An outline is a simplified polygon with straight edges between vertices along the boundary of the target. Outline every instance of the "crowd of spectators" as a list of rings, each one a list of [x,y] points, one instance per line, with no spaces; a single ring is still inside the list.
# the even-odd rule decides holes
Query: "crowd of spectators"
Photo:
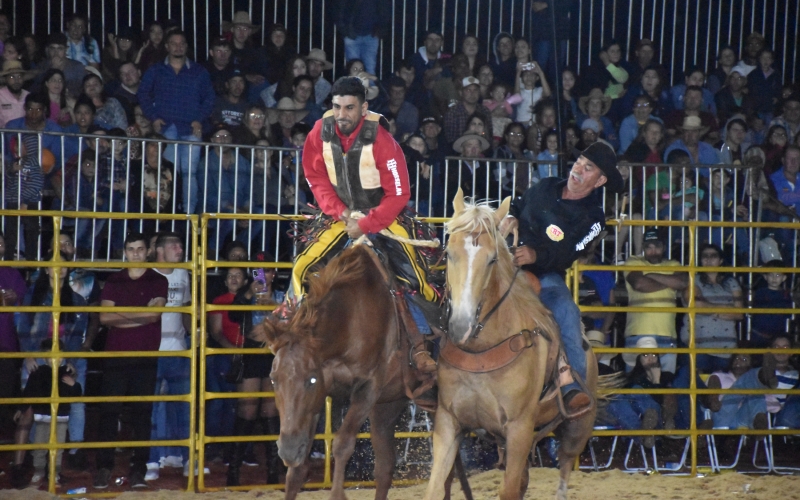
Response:
[[[648,39],[608,42],[580,74],[567,66],[554,70],[551,43],[499,34],[490,41],[464,34],[454,55],[444,53],[442,32],[425,32],[418,50],[381,79],[374,73],[383,12],[381,2],[359,1],[374,14],[358,21],[340,19],[347,59],[345,73],[362,79],[371,109],[383,114],[412,167],[413,208],[424,214],[444,215],[458,187],[480,200],[519,195],[542,178],[561,175],[584,147],[601,140],[618,152],[626,194],[604,200],[610,218],[719,221],[754,220],[781,222],[796,220],[800,202],[800,92],[780,74],[774,52],[759,32],[748,35],[741,55],[731,45],[719,48],[716,68],[690,67],[671,78],[657,56],[662,49]],[[27,211],[31,215],[4,218],[2,250],[10,260],[61,251],[64,259],[97,258],[103,245],[109,255],[143,263],[150,247],[153,262],[183,262],[182,234],[157,232],[152,220],[136,225],[117,220],[65,220],[59,249],[48,248],[44,222],[34,215],[37,208],[123,213],[277,213],[314,203],[302,172],[302,147],[313,124],[330,108],[332,62],[321,48],[298,55],[284,25],[256,26],[246,12],[237,12],[218,38],[211,39],[205,62],[191,60],[187,36],[171,22],[151,22],[143,32],[124,26],[100,43],[87,33],[86,18],[74,15],[64,33],[2,38],[0,128],[18,131],[4,133],[3,208]],[[676,270],[670,249],[686,246],[683,232],[625,228],[612,236],[611,252],[587,255],[587,261],[654,267],[653,271],[624,271],[615,296],[613,272],[583,273],[580,286],[586,305],[674,306],[688,303],[688,274]],[[179,314],[63,313],[64,350],[90,349],[103,331],[106,350],[183,350],[192,326]],[[85,270],[70,270],[61,294],[62,305],[185,305],[191,278],[179,269],[127,269],[104,280]],[[790,347],[795,323],[787,314],[697,313],[694,328],[697,347]],[[793,273],[765,273],[746,283],[738,276],[710,271],[696,274],[694,300],[696,307],[792,308]],[[688,343],[689,319],[684,314],[638,312],[587,317],[588,329],[599,333],[598,344],[646,348],[682,347]],[[98,391],[106,395],[185,394],[188,390],[188,358],[130,358],[110,366]],[[795,387],[798,375],[791,356],[698,355],[697,370],[711,375],[708,387]],[[718,425],[763,426],[769,412],[783,424],[798,428],[798,397],[726,396],[702,401]],[[688,427],[686,398],[642,396],[615,398],[604,416],[620,428]],[[276,431],[274,402],[249,398],[209,400],[206,417],[208,436]],[[602,371],[625,371],[628,387],[688,387],[688,364],[680,355],[642,355],[600,360]],[[277,225],[224,219],[213,223],[208,244],[228,260],[243,260],[269,247]],[[210,279],[208,300],[218,305],[281,302],[268,270],[264,284],[251,279],[244,268],[229,268],[219,280]],[[186,403],[132,404],[134,437],[183,438],[188,430]],[[744,229],[701,230],[696,252],[701,267],[754,260],[752,238]],[[3,351],[39,351],[48,337],[49,313],[0,313]],[[230,382],[230,356],[209,357],[207,389],[216,392],[269,390],[268,359],[247,359],[240,379]],[[47,269],[24,279],[15,269],[0,267],[3,304],[51,305],[53,279]],[[251,347],[248,331],[260,320],[222,312],[209,315],[208,345],[220,347]],[[135,450],[130,484],[141,486],[166,464],[179,464],[191,473],[185,450],[153,448]],[[786,267],[796,256],[794,230],[763,231],[757,246],[766,267]],[[60,378],[66,395],[86,388],[86,360],[74,358]],[[66,409],[70,442],[83,441],[84,405],[77,402]],[[230,448],[228,484],[238,485],[240,465],[252,460],[245,445]],[[99,438],[114,440],[121,407],[103,406]],[[108,485],[113,467],[113,448],[98,452],[95,487]],[[18,415],[18,442],[26,442],[38,409],[32,406]],[[31,357],[22,364],[22,384],[44,364]],[[278,455],[268,446],[269,482],[277,482]],[[66,454],[72,466],[86,467],[85,458],[75,448]],[[19,369],[11,359],[0,359],[7,374]],[[127,342],[132,328],[144,330],[137,343]],[[264,47],[255,33],[268,30]],[[14,384],[1,384],[8,398]],[[42,456],[34,462],[41,477]]]

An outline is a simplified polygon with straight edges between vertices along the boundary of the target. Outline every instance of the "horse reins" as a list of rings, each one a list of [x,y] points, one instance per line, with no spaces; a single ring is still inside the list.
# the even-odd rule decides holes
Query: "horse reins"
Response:
[[[469,335],[470,339],[476,337],[482,330],[484,328],[486,323],[499,308],[509,295],[518,275],[521,270],[522,269],[518,267],[504,294],[492,308],[483,318],[483,320],[478,322],[471,330]],[[479,321],[483,303],[480,303],[477,309],[475,319]]]

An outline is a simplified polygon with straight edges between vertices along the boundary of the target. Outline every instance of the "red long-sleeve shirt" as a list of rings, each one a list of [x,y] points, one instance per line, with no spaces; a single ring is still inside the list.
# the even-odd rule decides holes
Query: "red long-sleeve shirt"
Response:
[[[406,205],[410,197],[410,185],[406,161],[400,146],[384,128],[379,126],[377,136],[373,146],[373,153],[384,193],[379,205],[371,210],[358,223],[362,232],[369,234],[376,233],[390,226]],[[348,208],[338,196],[329,175],[322,153],[322,144],[321,133],[323,120],[318,120],[306,140],[303,152],[303,166],[305,176],[321,210],[326,214],[339,220],[343,212]],[[364,118],[349,136],[342,134],[336,125],[335,130],[342,144],[342,150],[346,153],[350,148],[360,132],[364,122]]]

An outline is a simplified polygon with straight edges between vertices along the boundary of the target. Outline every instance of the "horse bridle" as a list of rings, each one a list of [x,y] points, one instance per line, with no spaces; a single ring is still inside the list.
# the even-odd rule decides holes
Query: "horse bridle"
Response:
[[[518,266],[506,290],[499,300],[495,304],[483,318],[482,321],[480,318],[484,302],[482,300],[478,306],[475,313],[475,324],[469,332],[469,338],[474,338],[478,336],[483,329],[488,321],[499,308],[509,295],[518,275],[521,270]],[[445,317],[449,320],[452,310],[449,288],[446,290],[445,309]]]

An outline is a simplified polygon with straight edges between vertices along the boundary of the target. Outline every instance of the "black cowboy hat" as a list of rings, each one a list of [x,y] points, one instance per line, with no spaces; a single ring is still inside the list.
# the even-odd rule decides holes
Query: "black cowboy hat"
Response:
[[[624,182],[621,175],[617,169],[617,158],[615,153],[611,147],[601,142],[595,142],[584,150],[581,155],[596,165],[607,179],[605,186],[609,190],[616,193],[621,192],[624,188]]]

